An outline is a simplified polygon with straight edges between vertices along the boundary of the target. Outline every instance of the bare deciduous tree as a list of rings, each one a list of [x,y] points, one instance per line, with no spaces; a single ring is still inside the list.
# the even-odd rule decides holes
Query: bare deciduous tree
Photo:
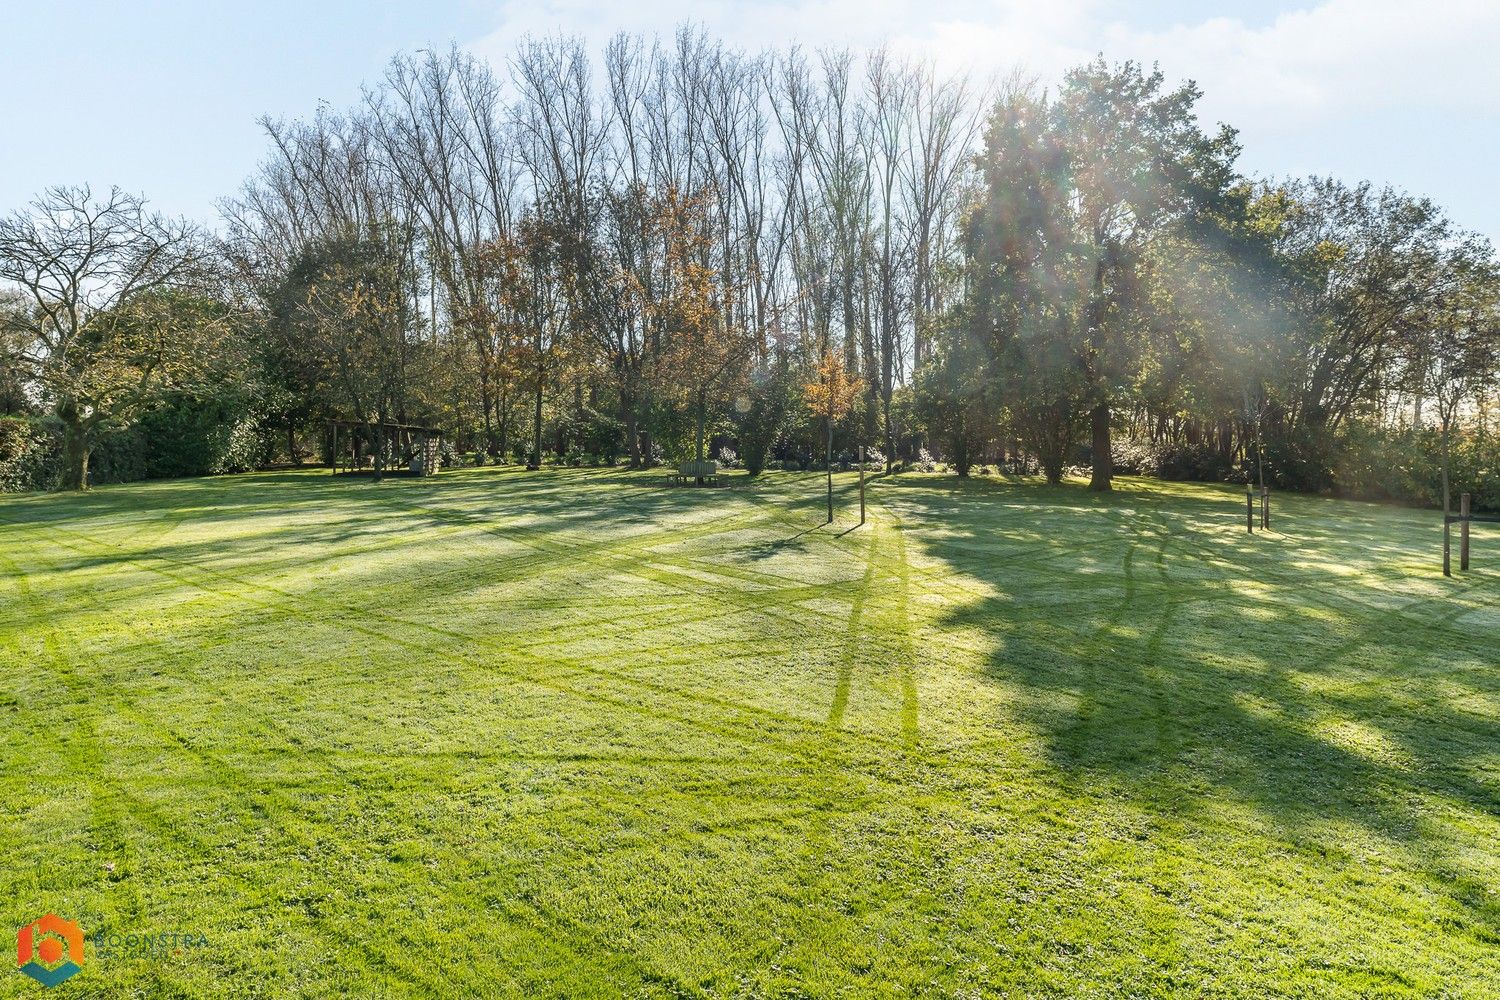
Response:
[[[104,424],[129,420],[159,392],[188,384],[211,371],[214,348],[229,320],[197,294],[212,288],[211,262],[203,235],[191,224],[149,212],[142,198],[115,189],[97,198],[88,187],[54,187],[35,200],[29,209],[0,220],[0,280],[12,284],[25,298],[25,308],[12,311],[10,362],[20,367],[61,422],[64,433],[64,488],[86,489],[94,434]]]

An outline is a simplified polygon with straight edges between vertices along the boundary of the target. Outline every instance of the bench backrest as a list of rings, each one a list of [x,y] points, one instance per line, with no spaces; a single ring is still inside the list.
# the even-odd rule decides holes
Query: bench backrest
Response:
[[[679,475],[686,477],[702,477],[715,476],[717,472],[717,463],[709,460],[700,461],[690,460],[679,464]]]

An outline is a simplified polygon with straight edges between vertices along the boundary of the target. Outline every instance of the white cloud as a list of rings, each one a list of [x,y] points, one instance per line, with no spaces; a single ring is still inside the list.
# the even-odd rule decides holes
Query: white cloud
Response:
[[[1054,82],[1066,68],[1102,51],[1108,58],[1158,62],[1171,78],[1195,78],[1206,91],[1205,111],[1246,128],[1275,124],[1302,126],[1336,114],[1371,112],[1436,103],[1447,108],[1486,109],[1500,86],[1500,4],[1493,0],[1440,0],[1419,4],[1404,0],[1331,0],[1281,15],[1262,27],[1223,15],[1161,29],[1138,29],[1117,5],[1096,0],[913,2],[909,0],[784,0],[780,2],[712,1],[690,5],[601,3],[596,0],[508,1],[499,7],[496,29],[471,47],[501,64],[524,35],[582,34],[597,49],[616,31],[669,35],[686,19],[734,45],[750,49],[789,44],[872,46],[887,42],[900,50],[930,56],[946,67],[971,69],[983,75],[1020,68]]]
[[[1301,126],[1339,114],[1384,112],[1432,107],[1443,111],[1488,109],[1500,79],[1500,63],[1493,56],[1500,43],[1500,5],[1490,0],[1449,0],[1417,5],[1404,0],[1329,0],[1316,7],[1281,15],[1264,28],[1249,28],[1239,21],[1219,18],[1158,33],[1112,32],[1115,43],[1160,60],[1169,73],[1196,78],[1205,89],[1207,108],[1224,108],[1229,121],[1264,126],[1280,120]]]
[[[1199,111],[1207,123],[1224,122],[1240,129],[1247,170],[1275,175],[1316,172],[1388,182],[1435,197],[1468,224],[1500,236],[1500,210],[1489,196],[1487,164],[1500,154],[1500,0],[1308,0],[1299,10],[1283,0],[1276,15],[1242,0],[1224,0],[1220,12],[1169,19],[1158,6],[1126,0],[717,0],[686,5],[589,0],[504,0],[498,9],[495,30],[470,47],[502,67],[523,35],[583,35],[597,52],[616,31],[670,36],[682,21],[689,20],[733,46],[749,50],[790,45],[867,48],[887,43],[899,50],[933,58],[943,69],[967,69],[982,77],[1020,71],[1054,85],[1066,70],[1102,52],[1111,62],[1127,59],[1159,64],[1170,80],[1195,79],[1205,92]],[[1254,11],[1250,19],[1222,12],[1236,8]]]

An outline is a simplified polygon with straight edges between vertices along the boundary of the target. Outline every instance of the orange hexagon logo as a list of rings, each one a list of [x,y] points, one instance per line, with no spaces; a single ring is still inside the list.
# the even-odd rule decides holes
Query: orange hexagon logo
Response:
[[[78,924],[49,913],[18,930],[17,937],[17,963],[20,970],[46,987],[56,986],[79,972],[84,961],[84,936]]]

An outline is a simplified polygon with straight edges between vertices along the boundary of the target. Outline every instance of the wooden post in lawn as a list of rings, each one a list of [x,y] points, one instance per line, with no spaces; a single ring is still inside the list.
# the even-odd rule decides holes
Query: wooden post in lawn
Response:
[[[834,522],[833,501],[832,462],[833,422],[850,411],[859,383],[846,374],[839,355],[825,348],[818,370],[818,378],[804,387],[807,404],[812,413],[825,419],[827,432],[825,458],[827,465],[827,525]]]
[[[864,523],[864,447],[859,448],[859,523]],[[1464,549],[1464,552],[1469,552],[1469,549]]]
[[[1445,491],[1443,511],[1443,576],[1451,576],[1450,555],[1450,538],[1451,524],[1450,511],[1447,493]]]
[[[1469,519],[1471,512],[1471,494],[1467,493],[1461,494],[1460,505],[1460,515],[1463,519],[1461,523],[1460,536],[1460,569],[1466,571],[1470,568],[1470,526]]]
[[[1265,486],[1261,486],[1261,528],[1268,531],[1270,524],[1270,515],[1269,488]]]
[[[1254,530],[1254,488],[1253,484],[1247,484],[1247,532],[1253,534]]]

